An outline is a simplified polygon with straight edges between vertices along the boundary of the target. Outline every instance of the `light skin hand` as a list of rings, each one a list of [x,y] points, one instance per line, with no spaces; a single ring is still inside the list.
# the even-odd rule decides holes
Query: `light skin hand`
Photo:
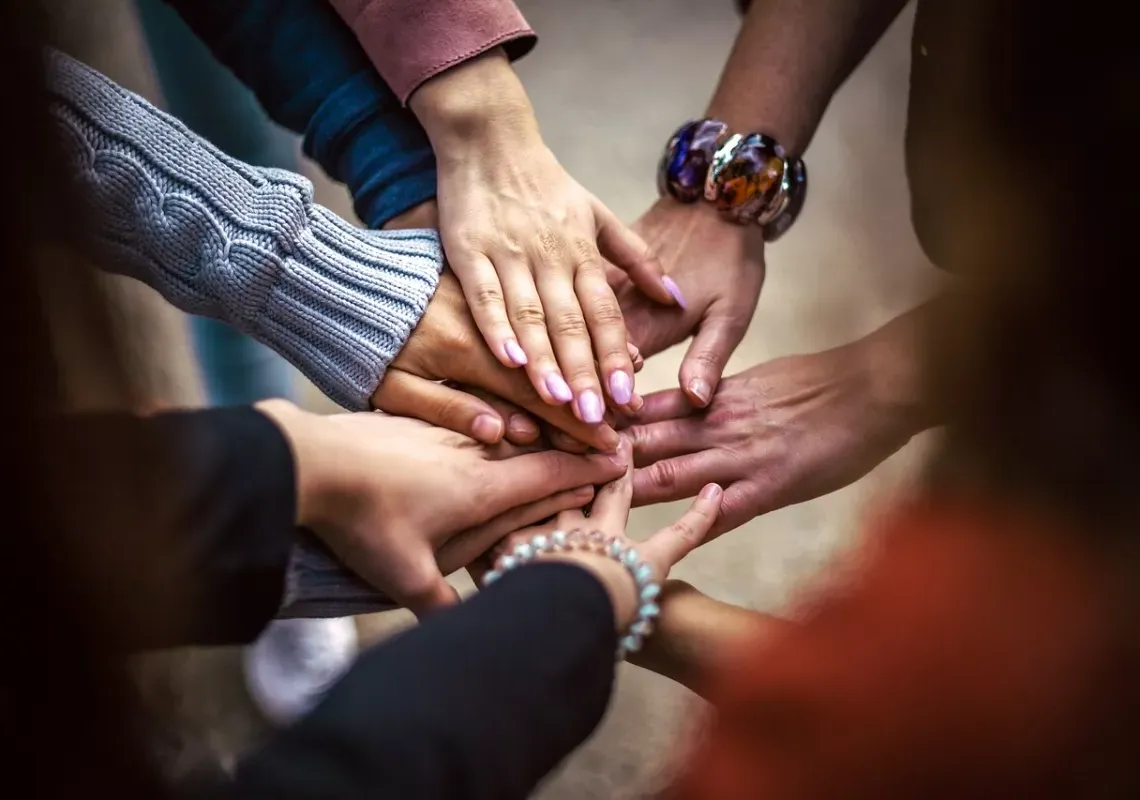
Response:
[[[522,524],[585,501],[592,487],[627,473],[626,454],[580,456],[556,451],[526,452],[505,444],[490,448],[461,435],[414,420],[373,413],[320,416],[306,412],[285,401],[273,400],[258,404],[257,409],[277,424],[291,445],[297,478],[297,524],[313,529],[345,564],[382,592],[420,616],[457,600],[442,574],[468,564],[500,539],[511,524]]]
[[[453,68],[428,81],[408,101],[427,132],[437,158],[440,233],[450,266],[459,280],[481,335],[502,365],[525,368],[535,390],[546,404],[569,404],[578,419],[593,425],[601,421],[606,404],[626,409],[634,396],[632,367],[621,310],[606,279],[603,255],[656,304],[673,305],[675,301],[662,283],[661,268],[644,242],[566,172],[543,142],[526,93],[502,51],[498,49]]]
[[[922,310],[903,316],[854,344],[819,353],[778,359],[725,379],[708,410],[696,412],[677,389],[647,396],[645,408],[625,434],[633,440],[636,465],[635,500],[639,506],[689,497],[710,480],[726,486],[717,534],[730,530],[761,514],[830,493],[859,479],[931,423],[919,397],[913,317]]]
[[[646,358],[694,336],[679,372],[679,385],[693,406],[706,407],[715,392],[727,361],[744,336],[756,308],[765,274],[762,237],[758,228],[727,224],[707,203],[685,205],[664,197],[648,210],[634,225],[662,260],[670,280],[676,283],[684,300],[684,308],[663,308],[650,303],[616,270],[610,273],[632,340]]]
[[[520,530],[503,540],[493,553],[473,564],[472,575],[478,583],[497,555],[540,534],[548,535],[556,530],[571,531],[578,529],[588,532],[597,531],[635,546],[641,560],[653,567],[657,580],[664,581],[674,565],[702,543],[715,522],[722,492],[719,486],[711,485],[704,487],[689,509],[678,519],[643,541],[635,542],[627,537],[626,530],[632,498],[633,473],[631,465],[622,476],[599,488],[588,518],[580,509],[561,512],[551,523]],[[616,629],[622,630],[632,623],[638,607],[635,585],[628,571],[614,560],[604,556],[573,551],[544,555],[540,559],[572,562],[591,571],[607,590],[614,605]],[[619,453],[629,457],[629,442],[624,442]]]

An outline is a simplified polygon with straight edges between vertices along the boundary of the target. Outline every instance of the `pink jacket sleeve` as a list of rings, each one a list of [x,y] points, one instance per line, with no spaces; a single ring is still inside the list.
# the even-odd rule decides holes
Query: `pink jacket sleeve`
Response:
[[[425,81],[450,67],[501,45],[512,60],[527,54],[536,43],[536,36],[512,0],[329,0],[354,32],[377,70],[403,103]]]

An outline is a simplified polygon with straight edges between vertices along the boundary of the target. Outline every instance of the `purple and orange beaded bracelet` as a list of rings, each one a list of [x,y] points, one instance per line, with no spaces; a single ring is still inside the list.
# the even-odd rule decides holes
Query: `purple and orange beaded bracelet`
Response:
[[[669,140],[659,166],[658,181],[660,194],[669,195],[683,203],[692,203],[703,197],[714,204],[727,219],[740,224],[756,223],[761,227],[765,241],[773,242],[789,229],[803,208],[807,189],[807,172],[802,159],[789,156],[778,142],[763,133],[733,134],[725,123],[714,119],[700,119],[681,126]]]

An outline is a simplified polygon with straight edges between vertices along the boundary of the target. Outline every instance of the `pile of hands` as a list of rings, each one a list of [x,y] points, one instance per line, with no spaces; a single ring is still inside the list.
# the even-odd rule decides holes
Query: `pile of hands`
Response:
[[[887,347],[876,335],[824,353],[778,359],[721,379],[725,364],[747,331],[765,278],[764,247],[759,229],[725,223],[708,204],[683,205],[664,197],[628,227],[565,171],[542,141],[530,107],[470,109],[443,86],[438,99],[430,82],[411,99],[438,155],[438,199],[411,210],[386,227],[439,228],[448,264],[424,316],[371,399],[383,412],[316,417],[279,401],[262,405],[289,436],[298,460],[299,523],[315,529],[345,563],[396,601],[420,614],[457,600],[444,575],[476,562],[514,533],[561,515],[567,525],[592,504],[622,536],[629,507],[705,495],[678,529],[666,535],[670,558],[768,511],[826,494],[859,478],[910,438],[914,427],[895,399],[881,352]],[[645,359],[692,337],[675,388],[641,397],[634,379]],[[612,481],[624,503],[595,501],[596,493]],[[512,97],[510,87],[499,87],[495,97]]]

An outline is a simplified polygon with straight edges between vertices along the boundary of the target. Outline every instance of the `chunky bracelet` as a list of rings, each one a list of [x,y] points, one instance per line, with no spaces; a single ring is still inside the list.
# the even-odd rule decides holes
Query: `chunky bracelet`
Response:
[[[558,530],[548,536],[539,534],[497,558],[493,570],[485,575],[482,582],[485,588],[507,573],[544,554],[574,551],[587,552],[606,556],[618,562],[629,572],[637,587],[639,608],[637,617],[620,641],[617,653],[618,661],[629,653],[638,651],[647,637],[652,634],[655,620],[661,613],[656,601],[662,587],[656,580],[652,566],[641,560],[636,550],[626,542],[598,531],[588,533],[577,529],[569,532]]]
[[[789,229],[801,211],[806,198],[807,174],[802,159],[790,157],[774,139],[762,133],[730,134],[726,125],[718,120],[705,119],[687,123],[676,131],[666,147],[658,169],[658,188],[662,195],[667,194],[684,203],[694,202],[702,196],[715,204],[726,218],[740,224],[756,223],[762,228],[764,239],[769,242],[775,241]]]

